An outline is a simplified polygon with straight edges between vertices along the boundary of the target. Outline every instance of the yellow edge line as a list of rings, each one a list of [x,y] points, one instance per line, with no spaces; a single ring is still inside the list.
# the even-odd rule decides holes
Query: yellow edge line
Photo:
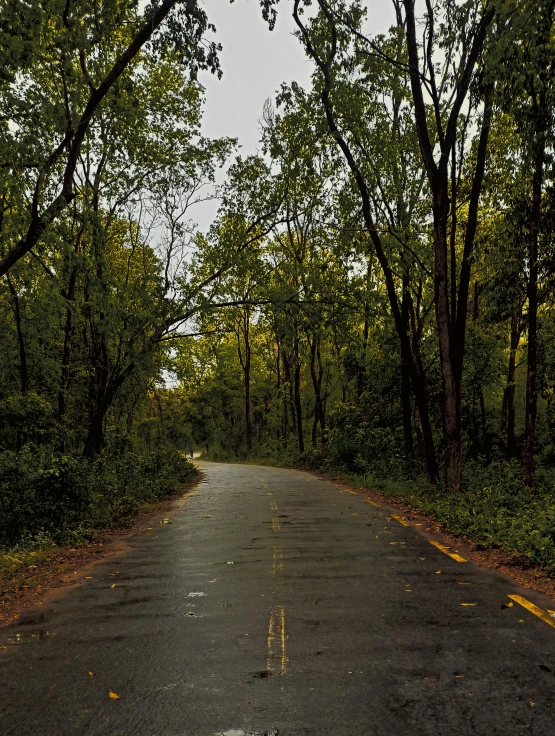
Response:
[[[555,628],[555,619],[553,619],[546,613],[541,609],[526,599],[518,595],[509,595],[508,597],[515,601],[535,615],[551,626]]]
[[[398,521],[400,523],[404,526],[410,526],[410,524],[403,519],[397,515],[393,514],[391,514],[391,517]]]
[[[380,505],[369,499],[365,499],[365,503],[366,502],[376,507],[380,508]]]
[[[466,562],[467,560],[461,556],[456,553],[453,553],[448,550],[448,548],[435,541],[430,540],[431,544],[458,562]]]

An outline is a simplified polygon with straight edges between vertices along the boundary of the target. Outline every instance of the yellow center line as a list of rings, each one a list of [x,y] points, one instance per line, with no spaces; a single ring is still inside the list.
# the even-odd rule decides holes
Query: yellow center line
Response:
[[[399,516],[394,514],[391,514],[391,517],[398,521],[400,523],[404,526],[409,526],[411,525]]]
[[[285,611],[283,606],[274,606],[271,613],[268,632],[268,652],[267,667],[268,671],[278,674],[285,674],[287,665],[286,646],[285,615]]]
[[[435,541],[430,540],[431,544],[458,562],[466,562],[467,560],[461,556],[454,552],[450,552],[448,548]]]
[[[515,601],[545,622],[551,626],[555,628],[555,619],[550,617],[550,615],[526,599],[518,595],[509,595],[508,597]]]
[[[271,502],[271,510],[276,511],[278,507],[277,508],[277,504],[273,499]]]
[[[272,529],[275,533],[276,532],[280,530],[280,525],[278,520],[274,517],[273,519],[272,517]]]
[[[278,546],[274,546],[273,551],[272,574],[276,575],[278,573],[283,571],[283,555],[282,548]]]

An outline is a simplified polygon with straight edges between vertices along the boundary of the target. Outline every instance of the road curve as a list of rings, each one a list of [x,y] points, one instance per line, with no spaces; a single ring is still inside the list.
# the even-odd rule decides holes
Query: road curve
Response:
[[[253,466],[200,463],[206,478],[169,518],[171,523],[155,525],[136,540],[131,551],[97,565],[81,585],[27,614],[0,635],[0,732],[4,736],[243,736],[250,733],[271,736],[445,736],[529,734],[547,736],[555,735],[555,629],[508,596],[523,596],[545,608],[547,603],[506,578],[448,556],[410,528],[341,486],[298,471]]]

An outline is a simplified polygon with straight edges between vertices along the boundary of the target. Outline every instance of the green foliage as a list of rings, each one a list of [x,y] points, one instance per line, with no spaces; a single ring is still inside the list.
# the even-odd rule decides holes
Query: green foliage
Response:
[[[47,539],[56,544],[76,544],[102,530],[123,522],[137,513],[143,504],[161,500],[175,493],[178,487],[192,480],[196,473],[194,466],[182,455],[174,450],[163,450],[137,455],[133,453],[103,457],[93,461],[77,456],[58,453],[47,446],[28,445],[19,452],[7,451],[0,453],[0,547],[12,547],[19,545],[25,548],[40,545]]]
[[[354,479],[364,487],[374,488],[386,496],[399,500],[413,508],[428,513],[442,524],[446,532],[470,538],[479,548],[493,548],[522,558],[545,569],[552,575],[555,571],[555,480],[552,472],[543,474],[533,495],[522,481],[517,463],[494,462],[485,467],[477,463],[467,463],[464,486],[459,494],[447,494],[421,480],[413,481],[394,479],[371,472]]]

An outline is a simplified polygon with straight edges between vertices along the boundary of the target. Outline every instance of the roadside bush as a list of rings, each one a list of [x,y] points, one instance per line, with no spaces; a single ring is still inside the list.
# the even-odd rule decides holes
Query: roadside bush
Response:
[[[162,450],[139,455],[128,453],[121,455],[104,456],[92,462],[82,457],[58,453],[49,448],[27,445],[21,450],[0,452],[0,547],[12,547],[18,544],[28,546],[45,537],[57,544],[77,543],[136,514],[143,504],[158,501],[171,495],[180,485],[192,479],[196,472],[194,467],[184,456],[173,450]]]
[[[323,460],[326,467],[345,470],[362,474],[372,468],[375,473],[386,475],[398,475],[399,469],[403,469],[403,462],[400,452],[402,440],[391,427],[375,426],[366,420],[358,408],[344,404],[339,404],[330,412],[326,446],[322,449],[325,453]]]
[[[402,501],[412,507],[430,514],[442,523],[447,532],[468,537],[480,548],[496,548],[508,553],[517,553],[551,573],[555,572],[555,491],[552,479],[546,475],[537,484],[533,494],[521,482],[518,464],[511,464],[503,461],[486,466],[470,462],[465,465],[464,486],[460,493],[448,494],[443,489],[430,486],[422,479],[413,482],[385,479],[369,474],[359,477],[363,485],[375,488],[385,495]]]

